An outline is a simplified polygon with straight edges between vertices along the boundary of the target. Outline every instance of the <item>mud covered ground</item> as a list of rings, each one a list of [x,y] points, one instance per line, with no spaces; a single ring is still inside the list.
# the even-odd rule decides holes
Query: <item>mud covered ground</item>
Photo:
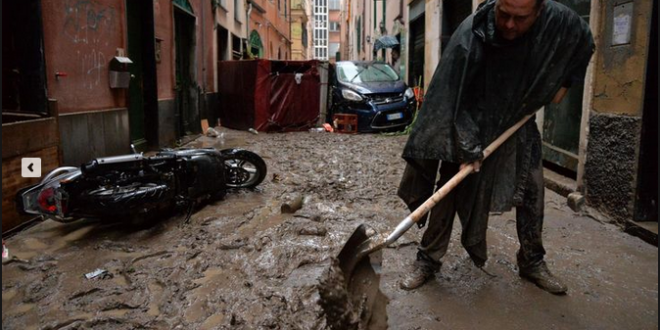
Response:
[[[187,225],[183,215],[174,216],[147,230],[134,231],[121,225],[90,222],[63,224],[47,221],[7,240],[13,261],[2,266],[2,324],[5,329],[324,329],[345,311],[338,309],[329,322],[322,304],[331,281],[326,280],[332,257],[337,255],[347,237],[363,222],[383,233],[408,214],[395,192],[405,164],[398,156],[407,137],[388,137],[377,135],[344,135],[320,133],[258,134],[222,129],[222,138],[200,138],[189,146],[242,147],[262,155],[270,170],[267,178],[257,191],[232,192],[223,200],[199,209]],[[569,296],[552,296],[517,278],[515,262],[516,243],[514,213],[492,216],[489,237],[490,259],[485,269],[495,277],[475,269],[459,245],[457,230],[442,272],[435,280],[414,292],[401,291],[397,285],[412,263],[421,230],[413,229],[383,254],[380,288],[384,302],[371,325],[363,327],[402,329],[657,329],[658,305],[657,249],[610,226],[570,212],[563,198],[547,191],[545,238],[549,264],[570,286]],[[304,207],[294,214],[281,214],[280,206],[289,196],[304,196]],[[108,273],[89,281],[83,275],[100,267]]]

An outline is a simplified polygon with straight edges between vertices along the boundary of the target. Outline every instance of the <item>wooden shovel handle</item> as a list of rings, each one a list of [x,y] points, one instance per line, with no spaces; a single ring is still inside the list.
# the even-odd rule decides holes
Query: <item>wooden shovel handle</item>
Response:
[[[426,214],[443,198],[452,190],[464,179],[473,172],[473,165],[470,164],[461,170],[451,179],[437,191],[419,207],[409,216],[413,222],[417,222],[422,216]],[[526,116],[517,123],[502,134],[483,151],[484,160],[488,157],[502,144],[512,135],[534,115],[534,113]]]

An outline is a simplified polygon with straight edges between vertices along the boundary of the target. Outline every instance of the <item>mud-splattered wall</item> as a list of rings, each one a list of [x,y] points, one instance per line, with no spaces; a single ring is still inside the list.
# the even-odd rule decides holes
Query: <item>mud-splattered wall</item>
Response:
[[[641,121],[640,117],[618,116],[603,114],[592,114],[590,121],[590,130],[587,162],[585,168],[585,179],[588,199],[591,205],[601,208],[618,220],[630,219],[633,213],[637,160],[640,133],[641,129]]]
[[[601,20],[596,64],[594,68],[593,100],[590,116],[587,152],[585,167],[585,193],[590,204],[613,216],[619,221],[631,220],[633,214],[639,152],[644,95],[645,78],[652,6],[652,1],[632,1],[628,2],[608,0],[601,3]]]

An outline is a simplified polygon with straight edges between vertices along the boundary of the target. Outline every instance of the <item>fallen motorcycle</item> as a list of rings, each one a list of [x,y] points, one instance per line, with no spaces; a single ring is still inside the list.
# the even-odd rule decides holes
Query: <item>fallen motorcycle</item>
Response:
[[[256,188],[264,179],[267,172],[266,164],[261,157],[254,153],[243,149],[229,149],[221,150],[207,148],[203,149],[165,149],[152,156],[146,156],[133,150],[133,154],[95,159],[79,167],[60,167],[47,174],[40,183],[20,190],[16,196],[17,210],[23,214],[40,215],[45,218],[61,222],[69,222],[84,218],[89,218],[113,221],[121,220],[137,226],[147,225],[166,214],[178,210],[187,210],[186,222],[190,219],[195,206],[208,201],[223,198],[229,188]]]

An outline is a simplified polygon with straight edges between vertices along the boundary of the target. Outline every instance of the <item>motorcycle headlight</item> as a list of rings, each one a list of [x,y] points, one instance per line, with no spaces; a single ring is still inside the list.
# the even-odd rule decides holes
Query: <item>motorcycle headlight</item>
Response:
[[[413,99],[414,97],[415,96],[413,91],[412,88],[409,88],[405,91],[404,96],[408,99]]]
[[[342,94],[343,98],[347,100],[359,102],[359,101],[363,101],[363,97],[357,93],[353,91],[345,89],[343,91],[342,89]]]

